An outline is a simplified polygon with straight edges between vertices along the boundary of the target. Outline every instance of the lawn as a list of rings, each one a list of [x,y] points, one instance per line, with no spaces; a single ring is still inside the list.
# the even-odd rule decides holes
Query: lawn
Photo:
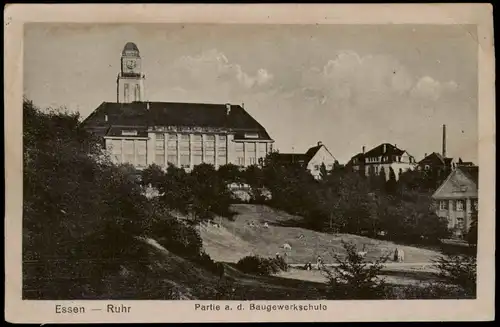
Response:
[[[372,260],[383,255],[392,254],[396,247],[405,250],[405,263],[430,263],[433,257],[439,256],[439,252],[410,246],[399,245],[386,241],[348,234],[326,234],[299,227],[297,222],[299,218],[263,205],[236,204],[231,207],[236,213],[233,222],[223,217],[215,220],[220,223],[220,227],[210,225],[199,227],[205,251],[216,261],[229,262],[235,262],[248,255],[256,255],[268,257],[286,253],[288,264],[304,264],[310,261],[314,263],[319,254],[326,264],[335,262],[332,254],[344,255],[341,240],[353,242],[357,245],[360,251],[364,245],[367,252],[366,259]],[[291,250],[285,251],[282,246],[286,243],[291,246]],[[264,223],[268,224],[269,228],[262,227]],[[257,227],[249,226],[250,221]]]

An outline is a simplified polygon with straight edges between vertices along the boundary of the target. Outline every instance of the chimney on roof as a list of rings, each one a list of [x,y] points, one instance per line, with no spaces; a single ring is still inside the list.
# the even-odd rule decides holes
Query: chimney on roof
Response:
[[[443,125],[443,129],[442,142],[442,156],[445,157],[446,157],[446,125]]]
[[[362,146],[362,152],[364,155],[365,151],[365,146]]]
[[[231,111],[231,105],[230,103],[226,103],[226,115],[229,115]]]
[[[425,159],[427,157],[427,153],[425,153],[424,156]]]
[[[244,110],[244,103],[242,103],[241,106]]]
[[[394,144],[394,147],[397,148],[397,144]]]
[[[107,113],[104,117],[105,122],[109,121],[108,120],[108,116]]]
[[[384,142],[383,147],[383,153],[387,152],[386,151],[386,145]]]
[[[320,142],[319,140],[317,143],[317,146],[321,146],[322,144],[321,140]]]

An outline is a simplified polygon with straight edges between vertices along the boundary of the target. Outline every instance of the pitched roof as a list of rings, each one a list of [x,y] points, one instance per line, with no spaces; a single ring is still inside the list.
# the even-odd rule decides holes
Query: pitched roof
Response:
[[[258,133],[258,139],[271,139],[264,127],[260,124],[247,112],[240,105],[231,105],[231,110],[227,113],[226,104],[188,103],[160,102],[138,102],[126,103],[104,102],[85,119],[82,125],[89,127],[122,126],[134,126],[138,127],[161,126],[194,127],[205,127],[229,129],[235,131],[250,131]]]
[[[384,155],[401,155],[406,151],[401,149],[400,149],[393,145],[388,143],[383,143],[378,146],[365,153],[364,157],[378,157]],[[385,152],[384,149],[384,145],[385,147]]]
[[[420,161],[419,160],[419,164],[424,163],[436,162],[436,161],[444,165],[445,163],[445,159],[441,154],[434,152],[432,152],[432,153],[428,155]]]
[[[479,167],[477,166],[457,166],[457,170],[458,169],[474,182],[477,186],[478,184],[478,179],[479,171],[478,173]]]

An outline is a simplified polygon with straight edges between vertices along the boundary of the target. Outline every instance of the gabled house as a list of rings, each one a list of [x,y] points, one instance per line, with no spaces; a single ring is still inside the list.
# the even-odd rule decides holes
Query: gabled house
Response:
[[[443,157],[440,153],[434,152],[428,155],[426,153],[424,159],[418,162],[417,167],[418,170],[422,170],[431,172],[436,173],[437,176],[446,176],[451,172],[454,167],[454,162],[452,158]]]
[[[460,237],[466,234],[469,228],[471,221],[471,216],[473,212],[478,210],[478,182],[479,168],[476,166],[464,166],[458,165],[438,188],[432,196],[436,203],[436,214],[440,217],[445,217],[448,221],[448,226],[453,232],[455,236]]]
[[[414,169],[416,165],[415,158],[405,150],[401,149],[394,145],[387,143],[383,143],[365,153],[365,147],[363,147],[363,152],[357,154],[351,158],[347,165],[347,167],[366,176],[373,175],[380,175],[383,170],[387,178],[389,180],[391,168],[394,172],[396,180],[405,171]]]
[[[322,142],[318,142],[316,146],[309,148],[306,152],[302,154],[290,153],[278,153],[277,158],[278,162],[283,165],[296,165],[302,167],[306,169],[312,174],[315,179],[321,179],[321,167],[323,163],[327,171],[331,171],[338,162],[332,154]]]

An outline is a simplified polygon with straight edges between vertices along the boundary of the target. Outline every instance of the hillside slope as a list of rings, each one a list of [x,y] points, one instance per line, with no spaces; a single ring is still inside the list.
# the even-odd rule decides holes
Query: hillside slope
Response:
[[[371,260],[383,255],[392,253],[397,246],[405,251],[405,263],[427,263],[440,253],[433,251],[409,246],[397,245],[392,242],[378,240],[360,236],[347,234],[329,234],[317,232],[299,227],[292,227],[299,218],[263,205],[237,204],[232,206],[232,210],[237,213],[232,221],[220,217],[216,221],[220,223],[220,227],[209,225],[200,226],[199,229],[205,250],[214,260],[225,262],[236,262],[245,256],[254,254],[267,257],[274,256],[278,253],[284,254],[283,244],[288,243],[292,249],[287,252],[288,262],[304,264],[310,261],[314,263],[319,254],[326,263],[334,263],[332,254],[336,253],[340,255],[344,253],[341,240],[354,242],[361,251],[364,244],[367,252],[366,259]],[[263,227],[264,222],[268,224],[269,228]],[[250,226],[249,222],[254,222],[255,227]]]
[[[269,276],[270,277],[247,275],[226,264],[224,279],[214,274],[200,266],[172,253],[150,238],[137,238],[137,242],[133,246],[144,248],[147,254],[143,261],[148,263],[147,265],[130,263],[122,265],[122,270],[118,276],[108,276],[109,294],[104,294],[102,298],[111,299],[169,299],[190,300],[194,299],[205,300],[223,299],[228,300],[253,300],[316,299],[322,298],[318,292],[325,286],[320,283]],[[141,266],[145,269],[138,270]]]

